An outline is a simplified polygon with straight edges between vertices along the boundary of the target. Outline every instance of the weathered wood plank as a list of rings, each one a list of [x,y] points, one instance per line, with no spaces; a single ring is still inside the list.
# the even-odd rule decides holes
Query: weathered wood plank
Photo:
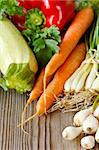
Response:
[[[80,143],[80,137],[73,141],[65,141],[62,137],[61,135],[63,128],[69,125],[72,125],[72,121],[73,113],[68,113],[64,114],[59,112],[59,111],[53,113],[47,116],[43,116],[40,118],[37,117],[30,121],[29,123],[25,124],[24,128],[29,132],[29,135],[25,135],[22,131],[21,128],[17,128],[17,126],[21,121],[21,116],[23,108],[26,102],[26,95],[21,95],[17,94],[14,90],[8,91],[10,92],[4,92],[1,88],[0,91],[0,150],[81,150]],[[35,108],[36,102],[35,102],[29,106],[26,113],[26,118],[30,116],[36,112]],[[99,149],[99,145],[98,143],[95,149],[94,147],[94,150],[98,150]]]

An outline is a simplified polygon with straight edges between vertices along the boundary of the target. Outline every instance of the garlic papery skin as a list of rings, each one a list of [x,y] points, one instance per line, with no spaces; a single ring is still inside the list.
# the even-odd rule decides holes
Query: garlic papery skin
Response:
[[[69,126],[67,127],[63,130],[62,135],[65,140],[73,140],[74,139],[81,134],[82,130],[82,127],[79,127]]]
[[[83,129],[84,133],[89,134],[94,134],[98,128],[99,124],[97,119],[92,115],[91,115],[86,118],[86,119],[83,123]]]
[[[95,140],[94,136],[86,136],[82,138],[81,141],[81,146],[86,149],[92,149],[95,145]]]
[[[85,109],[80,111],[76,113],[73,119],[75,127],[76,126],[82,126],[82,125],[84,121],[92,112],[92,107]]]
[[[97,132],[96,130],[95,139],[98,144],[99,142],[99,126]]]
[[[93,114],[99,121],[99,106],[97,106]]]

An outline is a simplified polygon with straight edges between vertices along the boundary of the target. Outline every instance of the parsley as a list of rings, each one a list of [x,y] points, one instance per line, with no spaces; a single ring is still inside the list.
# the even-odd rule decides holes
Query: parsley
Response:
[[[40,27],[37,23],[37,26],[31,25],[31,21],[32,22],[34,21],[28,17],[30,16],[33,17],[34,10],[33,12],[31,9],[32,14],[31,15],[29,14],[27,18],[26,16],[26,25],[27,29],[23,31],[23,34],[28,41],[29,44],[35,54],[40,67],[40,68],[45,66],[51,58],[53,55],[54,54],[58,52],[59,50],[59,46],[58,46],[61,41],[60,33],[58,27],[57,27],[54,25],[50,26],[52,27],[46,28],[48,27],[42,28],[44,27],[40,25]],[[38,20],[38,16],[37,14],[37,18]],[[30,14],[30,11],[29,12]]]
[[[23,15],[23,8],[19,6],[19,4],[17,0],[0,0],[0,19],[3,19],[4,15],[7,15],[12,16],[16,14],[21,15]]]

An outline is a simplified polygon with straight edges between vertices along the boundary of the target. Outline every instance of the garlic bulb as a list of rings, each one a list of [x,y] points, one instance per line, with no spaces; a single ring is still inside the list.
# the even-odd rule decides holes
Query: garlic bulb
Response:
[[[99,127],[95,135],[95,139],[98,144],[99,142]]]
[[[90,117],[89,115],[83,123],[83,129],[84,133],[90,134],[94,134],[98,128],[99,124],[97,119],[92,115],[90,115]]]
[[[95,145],[95,138],[92,136],[85,136],[87,137],[83,137],[81,140],[81,146],[86,149],[92,149]]]
[[[99,107],[98,105],[93,114],[99,121]]]
[[[72,140],[76,138],[78,136],[79,136],[82,131],[82,127],[77,127],[69,126],[65,128],[62,133],[63,138],[67,140]]]
[[[73,119],[75,127],[76,126],[81,126],[82,125],[84,121],[88,116],[89,115],[92,113],[92,108],[90,106],[90,108],[82,110],[76,113]]]

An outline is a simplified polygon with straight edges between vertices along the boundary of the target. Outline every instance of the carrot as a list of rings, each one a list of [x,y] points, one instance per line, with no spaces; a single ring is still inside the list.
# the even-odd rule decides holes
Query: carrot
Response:
[[[75,47],[82,36],[91,24],[93,20],[94,16],[94,13],[92,8],[88,7],[88,8],[83,9],[79,12],[78,13],[74,19],[72,23],[66,32],[66,33],[61,44],[60,48],[60,52],[54,55],[47,65],[45,69],[44,80],[44,105],[46,105],[46,90],[45,92],[46,86],[46,82],[48,77],[54,74],[59,67],[63,64],[69,55]],[[46,106],[45,108],[45,113],[46,111]]]
[[[49,62],[46,67],[45,71],[45,75],[44,76],[46,82],[48,76],[52,75],[65,61],[66,59],[75,47],[82,36],[91,24],[93,20],[94,16],[94,12],[93,12],[92,8],[88,7],[88,8],[83,9],[79,12],[78,13],[74,19],[72,23],[66,32],[66,33],[61,44],[60,51],[60,52],[54,55]]]
[[[43,92],[43,79],[44,77],[45,69],[44,67],[41,71],[41,72],[37,80],[36,79],[35,87],[34,85],[33,89],[30,94],[29,99],[27,101],[28,105],[29,104],[33,103],[31,102],[39,98],[40,96]],[[49,83],[52,78],[52,76],[50,76],[47,80],[47,85]]]
[[[33,89],[30,94],[29,99],[28,99],[26,104],[22,113],[22,119],[24,119],[24,114],[29,104],[33,103],[31,102],[39,98],[40,96],[43,92],[43,81],[45,70],[45,68],[43,68],[37,80],[36,81],[35,85]],[[47,84],[50,82],[53,76],[49,76],[47,80]]]
[[[37,79],[32,91],[31,90],[30,96],[27,102],[29,104],[34,100],[39,98],[43,91],[42,92],[43,87],[42,89],[43,85],[43,79],[45,71],[44,67],[41,71],[40,75],[39,75],[38,79]]]
[[[47,99],[46,104],[46,108],[47,110],[52,106],[54,101],[55,101],[55,97],[63,91],[64,84],[65,82],[73,73],[79,66],[85,57],[86,50],[85,45],[86,44],[82,43],[78,45],[73,51],[65,62],[57,71],[53,79],[49,84],[46,89],[46,97]],[[38,102],[37,103],[36,110],[37,110],[36,114],[33,115],[23,122],[23,121],[22,119],[22,124],[21,124],[18,126],[22,125],[23,128],[23,124],[27,122],[33,118],[35,117],[33,116],[41,115],[45,112],[44,103],[44,93],[43,93],[40,98]]]

